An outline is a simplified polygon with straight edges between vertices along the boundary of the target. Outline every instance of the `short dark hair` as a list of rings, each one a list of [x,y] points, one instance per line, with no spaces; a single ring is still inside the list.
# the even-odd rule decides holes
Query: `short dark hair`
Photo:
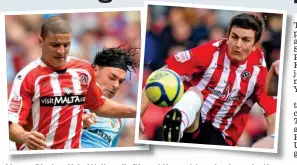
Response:
[[[101,51],[96,53],[96,55],[93,61],[93,65],[102,66],[107,66],[114,67],[121,66],[118,68],[120,68],[126,71],[134,71],[134,73],[139,66],[139,61],[135,58],[137,58],[136,55],[138,54],[139,50],[139,48],[133,47],[126,47],[125,44],[123,45],[118,46],[120,47],[106,48],[105,48]]]
[[[40,35],[42,39],[45,39],[48,34],[48,32],[51,32],[55,34],[68,34],[72,32],[72,30],[71,26],[69,22],[63,18],[58,16],[54,16],[44,20],[44,21],[41,27],[41,31]]]
[[[230,35],[230,34],[232,27],[239,27],[245,29],[251,29],[255,31],[255,43],[259,41],[261,37],[264,27],[264,21],[257,16],[252,14],[242,13],[243,14],[239,14],[233,17],[230,22],[228,31],[228,35]]]

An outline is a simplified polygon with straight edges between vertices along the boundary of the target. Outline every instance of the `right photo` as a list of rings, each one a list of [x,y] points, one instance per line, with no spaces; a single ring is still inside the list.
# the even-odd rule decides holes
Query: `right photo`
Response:
[[[138,143],[192,147],[213,148],[228,149],[269,152],[277,152],[277,148],[279,120],[281,86],[282,82],[281,78],[286,17],[286,13],[264,10],[239,10],[229,9],[225,7],[219,8],[202,7],[190,5],[177,5],[169,3],[148,3],[147,7],[144,57],[143,64],[142,91],[138,101],[140,105],[138,111],[140,127],[138,137],[136,141]]]

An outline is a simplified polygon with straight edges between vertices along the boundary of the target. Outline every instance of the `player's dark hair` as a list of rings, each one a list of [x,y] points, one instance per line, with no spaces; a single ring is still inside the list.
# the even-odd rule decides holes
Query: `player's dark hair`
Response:
[[[93,65],[104,66],[116,67],[122,69],[126,71],[129,70],[130,72],[133,71],[135,72],[137,70],[135,69],[139,67],[139,63],[135,58],[139,51],[139,48],[131,47],[126,47],[125,44],[124,45],[120,45],[119,47],[108,48],[104,48],[102,51],[98,52],[97,53],[93,61]]]
[[[44,20],[44,21],[41,27],[41,30],[40,35],[42,39],[45,39],[49,32],[51,32],[55,34],[68,34],[72,32],[72,30],[71,26],[69,22],[63,18],[58,16],[54,16]]]
[[[252,14],[242,13],[243,14],[239,14],[233,17],[230,22],[228,31],[228,35],[229,37],[232,27],[237,27],[245,29],[251,29],[255,31],[255,43],[259,41],[261,37],[264,27],[264,21],[257,16]]]

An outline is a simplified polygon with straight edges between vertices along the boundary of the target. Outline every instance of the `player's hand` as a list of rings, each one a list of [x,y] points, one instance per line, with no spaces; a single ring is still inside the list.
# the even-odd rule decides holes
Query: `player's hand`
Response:
[[[275,60],[277,61],[273,62],[272,66],[274,69],[275,74],[278,76],[279,74],[279,67],[280,63],[279,65],[279,60]]]
[[[45,140],[45,136],[42,134],[38,132],[34,131],[30,132],[26,132],[22,135],[22,139],[23,143],[25,143],[30,149],[35,150],[44,150],[47,146]]]
[[[92,113],[88,114],[83,114],[82,118],[83,122],[83,128],[88,128],[92,125],[96,123],[96,114],[95,113]]]

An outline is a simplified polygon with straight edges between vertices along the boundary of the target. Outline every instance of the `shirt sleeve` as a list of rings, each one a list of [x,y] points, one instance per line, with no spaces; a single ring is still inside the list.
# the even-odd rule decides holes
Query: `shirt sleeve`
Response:
[[[85,100],[84,108],[91,109],[95,109],[99,107],[104,104],[104,103],[106,99],[103,95],[103,93],[100,87],[96,82],[95,74],[92,68],[89,70],[91,76],[91,80],[89,85],[86,97],[86,102]]]
[[[28,122],[28,117],[31,111],[32,101],[33,95],[34,97],[34,93],[33,89],[34,89],[32,82],[35,82],[32,80],[30,80],[30,75],[26,75],[25,77],[20,72],[16,77],[13,83],[13,86],[11,92],[9,96],[8,104],[9,122],[21,124],[19,125],[26,125]]]
[[[266,67],[263,67],[260,72],[260,73],[257,84],[256,85],[255,91],[256,99],[259,105],[263,108],[265,116],[266,117],[270,115],[276,113],[277,101],[276,97],[274,97],[268,96],[266,89],[266,85],[265,80],[266,80],[267,72],[268,72]]]
[[[180,52],[174,55],[168,57],[166,61],[167,67],[178,73],[181,76],[191,76],[195,73],[199,73],[207,68],[207,67],[211,62],[213,55],[213,54],[217,49],[216,45],[215,47],[213,42],[209,42],[209,43],[199,46],[196,47],[192,49]]]

